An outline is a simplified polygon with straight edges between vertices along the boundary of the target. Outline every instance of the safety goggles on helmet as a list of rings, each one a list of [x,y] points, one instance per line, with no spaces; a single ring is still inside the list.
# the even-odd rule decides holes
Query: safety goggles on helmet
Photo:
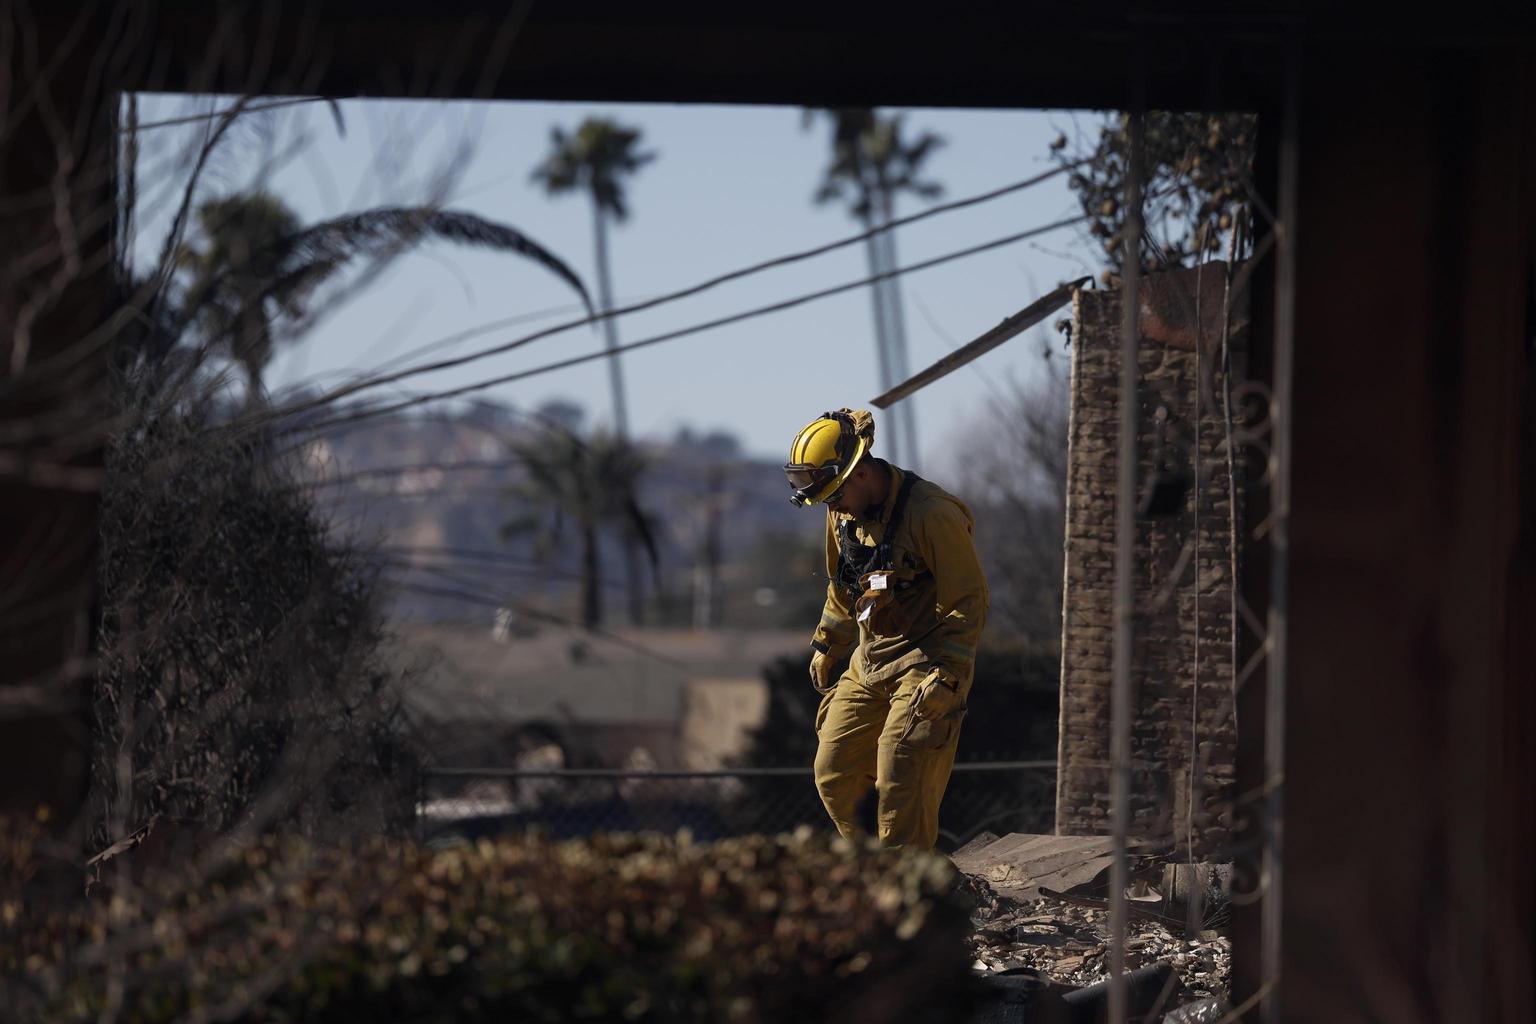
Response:
[[[845,411],[840,410],[825,413],[800,431],[791,446],[790,460],[783,468],[794,492],[790,500],[797,506],[804,507],[818,503],[836,503],[843,491],[843,485],[868,448],[868,439],[857,435],[853,418]]]
[[[818,466],[803,464],[786,464],[784,470],[787,478],[794,492],[790,500],[798,505],[810,504],[815,495],[840,476],[843,468],[841,464],[834,462]],[[836,498],[835,494],[827,496],[824,501]]]

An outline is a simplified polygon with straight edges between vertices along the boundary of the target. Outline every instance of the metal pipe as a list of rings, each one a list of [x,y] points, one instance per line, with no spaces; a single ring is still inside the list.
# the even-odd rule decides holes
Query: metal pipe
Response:
[[[1116,499],[1116,541],[1114,595],[1113,670],[1110,700],[1111,805],[1113,849],[1110,886],[1110,1022],[1125,1021],[1128,1013],[1125,972],[1126,890],[1129,883],[1127,858],[1130,809],[1131,676],[1134,641],[1135,510],[1137,503],[1137,457],[1140,240],[1143,232],[1142,193],[1144,118],[1139,102],[1130,115],[1130,146],[1125,201],[1126,219],[1120,252],[1122,265],[1122,340],[1120,358],[1118,472]]]
[[[1279,157],[1278,208],[1274,232],[1277,256],[1275,306],[1274,377],[1270,414],[1272,441],[1269,470],[1271,478],[1271,574],[1267,629],[1264,762],[1266,794],[1262,860],[1264,885],[1261,912],[1261,969],[1267,993],[1261,1002],[1260,1017],[1265,1023],[1282,1020],[1280,979],[1281,975],[1283,903],[1282,872],[1285,757],[1286,670],[1291,428],[1295,323],[1296,247],[1295,231],[1298,211],[1299,40],[1293,32],[1287,54]]]

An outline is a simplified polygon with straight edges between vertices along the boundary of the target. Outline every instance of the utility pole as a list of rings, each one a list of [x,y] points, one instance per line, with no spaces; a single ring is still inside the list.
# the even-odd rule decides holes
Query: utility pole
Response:
[[[879,237],[883,273],[891,275],[879,282],[886,308],[885,319],[889,334],[889,356],[895,383],[907,380],[911,376],[909,351],[899,279],[895,275],[897,262],[894,232],[889,226],[894,217],[893,198],[882,180],[879,198],[882,226],[886,227]],[[892,451],[905,453],[905,466],[916,468],[919,450],[916,430],[914,399],[909,397],[898,406],[892,425],[892,434],[901,440]]]
[[[906,378],[897,368],[892,349],[889,312],[890,308],[886,294],[886,280],[878,279],[871,286],[872,311],[874,315],[878,372],[882,391],[887,391]],[[866,253],[871,276],[877,277],[885,272],[884,235],[871,235],[866,240]],[[901,462],[901,435],[899,429],[891,429],[885,449],[892,461]],[[861,220],[866,232],[873,231],[877,224],[877,207],[872,198],[867,204],[869,211]]]

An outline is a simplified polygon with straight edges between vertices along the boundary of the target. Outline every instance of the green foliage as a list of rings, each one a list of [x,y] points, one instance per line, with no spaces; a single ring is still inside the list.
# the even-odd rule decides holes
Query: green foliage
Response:
[[[204,201],[196,210],[197,237],[177,254],[186,285],[179,316],[200,331],[208,348],[219,349],[242,366],[255,395],[273,348],[273,323],[303,324],[316,289],[355,259],[368,256],[382,262],[430,237],[512,253],[545,266],[577,291],[590,312],[592,305],[581,279],[563,261],[517,229],[464,212],[422,207],[382,207],[301,227],[296,214],[275,196],[257,190]]]
[[[602,595],[603,577],[600,538],[604,531],[617,528],[622,543],[643,546],[654,564],[658,556],[651,518],[638,504],[639,485],[648,464],[637,446],[614,434],[596,430],[585,438],[561,426],[550,424],[530,437],[513,442],[512,452],[523,468],[524,477],[509,493],[515,512],[502,528],[505,536],[533,534],[538,553],[547,555],[572,532],[581,552],[582,624],[588,628],[599,626],[603,617]]]
[[[120,999],[119,1021],[149,1024],[200,1015],[228,1021],[597,1021],[720,1022],[840,1021],[846,1024],[969,1019],[968,908],[947,859],[922,855],[895,855],[805,831],[793,835],[753,836],[705,845],[661,836],[598,836],[588,841],[553,842],[532,836],[439,849],[376,840],[332,850],[269,840],[239,851],[201,876],[184,870],[150,877],[144,885],[61,909],[39,902],[27,845],[9,837],[0,847],[0,894],[6,917],[0,936],[0,969],[19,979],[7,1011],[28,1022],[96,1021],[109,1000]]]
[[[866,237],[864,245],[868,264],[877,363],[882,391],[910,376],[909,353],[896,249],[896,197],[904,192],[931,201],[944,192],[938,181],[922,178],[922,170],[932,152],[944,145],[941,136],[925,131],[915,139],[904,138],[901,115],[883,115],[867,108],[835,108],[822,111],[831,122],[831,157],[814,198],[817,203],[845,202],[854,218],[867,230],[886,225],[889,230]],[[914,456],[918,446],[913,405],[909,402],[895,410],[895,429],[887,452],[898,461],[904,453]],[[809,127],[819,111],[808,108],[803,121]]]
[[[550,195],[581,189],[589,192],[598,208],[622,222],[629,214],[622,180],[654,159],[655,153],[638,151],[641,129],[627,127],[608,119],[587,117],[571,135],[558,126],[551,128],[551,152],[533,172],[533,180],[543,184]]]
[[[273,350],[268,305],[291,317],[301,314],[313,281],[306,278],[280,290],[269,287],[290,273],[287,239],[300,227],[297,217],[280,199],[261,191],[218,198],[202,203],[195,214],[201,243],[188,245],[177,256],[181,268],[187,276],[185,308],[189,317],[198,324],[206,337],[221,339],[227,354],[243,368],[254,391]]]
[[[883,116],[868,108],[838,108],[824,111],[832,125],[832,156],[814,199],[818,203],[845,201],[859,221],[890,220],[894,195],[907,191],[927,200],[942,196],[942,185],[921,177],[922,168],[933,151],[943,145],[942,138],[928,131],[909,141],[903,138],[901,115]],[[816,111],[806,111],[807,123]]]
[[[1249,203],[1258,126],[1255,114],[1152,111],[1145,116],[1143,181],[1145,224],[1162,252],[1142,250],[1143,270],[1161,270],[1164,258],[1172,266],[1192,266],[1200,252],[1217,253],[1235,226],[1251,240]],[[1122,242],[1125,192],[1131,147],[1129,117],[1122,113],[1105,120],[1091,152],[1071,151],[1064,136],[1057,139],[1051,150],[1062,165],[1087,160],[1071,172],[1070,184],[1089,220],[1089,232],[1100,244],[1108,269],[1106,280],[1114,281],[1123,268]]]

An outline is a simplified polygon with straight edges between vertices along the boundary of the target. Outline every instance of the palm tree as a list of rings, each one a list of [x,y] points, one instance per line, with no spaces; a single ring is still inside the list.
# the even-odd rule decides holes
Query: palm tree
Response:
[[[818,203],[845,200],[852,214],[867,231],[892,222],[896,196],[906,191],[927,200],[942,195],[942,185],[920,177],[923,163],[944,140],[929,131],[910,142],[902,140],[902,116],[882,116],[868,108],[838,108],[825,110],[832,123],[832,156],[814,199]],[[871,284],[881,389],[888,389],[911,375],[899,280],[892,275]],[[872,278],[892,274],[897,266],[894,230],[887,230],[866,241],[866,254]],[[917,459],[917,440],[913,400],[909,398],[898,405],[897,430],[893,431],[892,457],[898,460],[905,449],[909,462]],[[817,111],[806,111],[807,125]]]
[[[558,275],[578,292],[590,311],[591,304],[581,279],[561,260],[515,228],[460,211],[419,208],[383,207],[344,216],[305,227],[279,198],[258,190],[204,201],[196,211],[197,237],[180,251],[177,262],[187,279],[178,318],[181,329],[195,325],[209,349],[219,348],[245,370],[250,401],[260,400],[262,374],[274,350],[274,323],[285,320],[294,334],[311,315],[310,302],[316,288],[356,257],[370,256],[382,261],[430,237],[506,251],[534,260]]]
[[[613,307],[608,241],[608,219],[621,223],[629,217],[623,180],[656,157],[654,153],[638,151],[642,130],[621,125],[609,119],[586,118],[571,135],[558,126],[551,129],[551,151],[532,173],[533,180],[542,184],[551,196],[581,189],[589,195],[593,208],[597,278],[601,310],[607,314]],[[615,429],[622,440],[629,436],[626,401],[619,358],[615,353],[608,360]],[[606,347],[611,354],[618,346],[617,328],[613,317],[603,320]]]
[[[286,288],[268,298],[265,294],[272,284],[287,275],[288,254],[282,240],[292,236],[301,227],[297,216],[282,200],[263,192],[232,195],[204,202],[195,213],[200,242],[181,249],[178,263],[189,277],[184,305],[202,329],[246,374],[248,394],[253,400],[261,393],[261,375],[272,354],[271,305],[290,315],[302,310],[306,294],[296,288]]]
[[[513,453],[524,469],[524,479],[508,493],[523,511],[503,525],[504,536],[534,535],[538,552],[547,557],[571,530],[580,549],[580,620],[587,629],[597,628],[603,622],[603,574],[600,542],[603,531],[618,528],[626,551],[643,545],[654,567],[658,557],[650,517],[640,508],[637,498],[638,483],[647,465],[637,448],[617,434],[597,431],[584,440],[572,431],[551,424],[528,439],[512,444]]]
[[[608,241],[608,220],[622,223],[629,215],[623,180],[656,157],[653,152],[640,152],[641,129],[627,127],[606,118],[586,118],[571,135],[558,126],[551,128],[551,150],[532,173],[532,179],[542,184],[551,196],[582,189],[592,202],[599,301],[604,314],[614,309]],[[626,396],[619,357],[616,351],[619,341],[616,320],[610,316],[603,321],[615,429],[618,440],[625,441],[629,436]],[[638,626],[642,619],[640,566],[634,545],[628,542],[623,546],[631,622]]]

